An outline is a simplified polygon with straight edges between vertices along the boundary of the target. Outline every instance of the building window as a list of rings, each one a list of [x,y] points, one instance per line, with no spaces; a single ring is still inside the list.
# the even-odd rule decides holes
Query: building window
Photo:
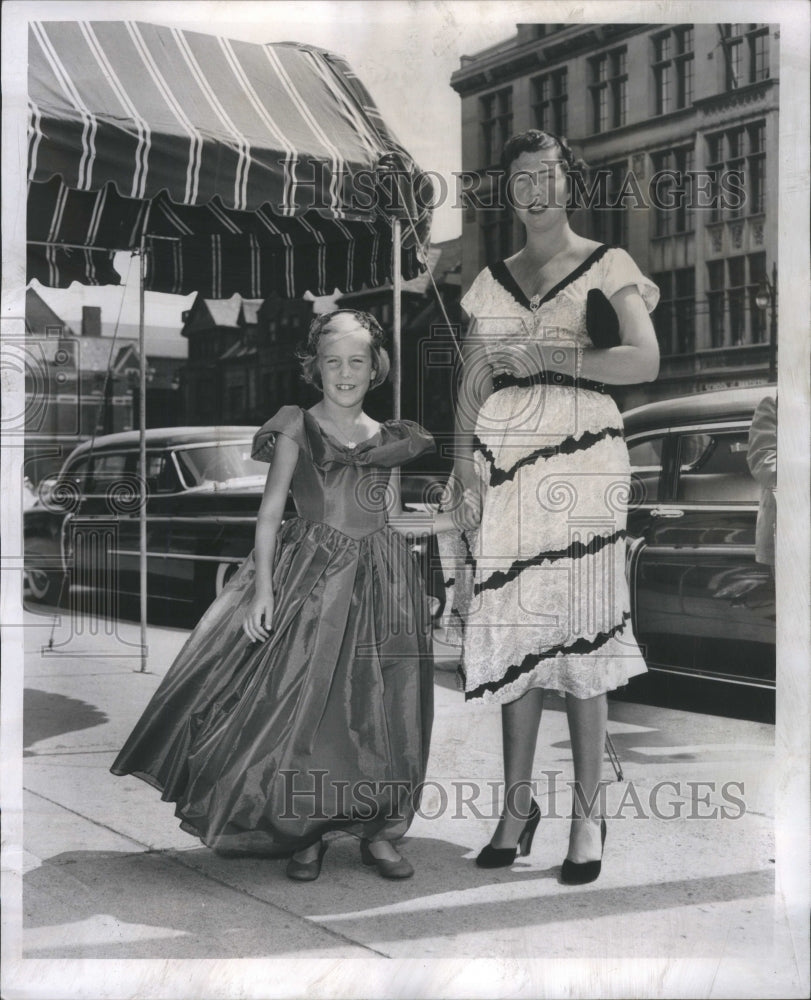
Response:
[[[627,170],[627,165],[625,161],[599,167],[595,174],[595,181],[599,195],[591,209],[591,215],[594,238],[600,242],[615,246],[627,247],[628,239],[628,208],[619,200]]]
[[[750,29],[747,33],[747,38],[749,50],[749,82],[755,82],[768,79],[770,75],[769,58],[769,40],[768,25],[758,25],[749,25]]]
[[[765,273],[765,253],[743,255],[708,263],[708,297],[711,347],[718,348],[764,342],[766,337],[765,317],[755,304],[757,288]]]
[[[711,180],[711,194],[710,221],[719,221],[723,218],[732,219],[742,216],[762,213],[765,208],[766,168],[765,137],[765,122],[759,121],[707,136],[707,165]]]
[[[691,231],[695,228],[691,204],[692,192],[690,174],[694,168],[694,153],[692,148],[685,147],[679,149],[656,152],[651,155],[655,181],[651,186],[656,195],[653,214],[654,236],[660,237]]]
[[[694,268],[685,268],[673,271],[654,274],[653,279],[660,289],[660,300],[653,314],[653,321],[662,356],[692,354],[695,350],[695,275]]]
[[[483,211],[483,221],[481,225],[486,264],[490,265],[509,256],[512,251],[512,239],[513,221],[511,209],[507,209]]]
[[[499,163],[502,148],[512,133],[513,124],[512,101],[512,88],[508,87],[480,98],[480,118],[482,142],[482,161],[485,167]]]
[[[770,77],[769,49],[769,26],[765,24],[724,24],[719,26],[725,59],[725,82],[727,90],[735,89],[743,85],[765,80]]]
[[[532,102],[535,124],[538,129],[564,135],[567,131],[567,67],[532,79]]]
[[[655,114],[660,115],[689,106],[692,102],[693,92],[693,33],[692,26],[687,25],[672,29],[657,35],[653,38],[654,52],[653,68],[655,87]]]
[[[602,132],[625,124],[627,115],[627,78],[626,49],[622,47],[589,59],[591,82],[589,86],[592,104],[592,131],[596,133]]]

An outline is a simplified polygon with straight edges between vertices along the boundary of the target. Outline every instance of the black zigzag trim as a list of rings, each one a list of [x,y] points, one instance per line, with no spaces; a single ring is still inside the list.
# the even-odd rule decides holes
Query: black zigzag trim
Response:
[[[487,462],[490,465],[491,469],[495,467],[495,457],[488,447],[474,434],[473,439],[473,449],[480,451]]]
[[[545,562],[552,562],[564,559],[577,559],[587,555],[594,555],[605,547],[625,538],[627,533],[623,528],[608,536],[597,535],[587,543],[576,541],[572,543],[564,549],[547,551],[525,559],[515,560],[507,571],[498,570],[482,582],[474,584],[474,595],[480,594],[483,590],[500,588],[515,578],[524,570],[532,566],[537,566]]]
[[[631,617],[629,611],[625,611],[619,624],[606,632],[598,633],[592,641],[581,637],[569,645],[561,644],[539,653],[528,653],[520,664],[514,664],[508,667],[500,679],[483,684],[465,693],[465,700],[471,700],[483,697],[485,693],[493,693],[514,682],[521,676],[532,671],[542,660],[551,659],[559,655],[585,655],[595,652],[610,640],[624,631],[626,623]]]
[[[520,468],[532,464],[540,458],[546,459],[558,455],[568,455],[591,448],[600,441],[610,438],[623,438],[624,434],[622,428],[608,427],[598,431],[586,431],[579,437],[569,436],[558,445],[542,447],[521,459],[506,471],[496,467],[493,461],[490,476],[490,485],[494,487],[499,486],[508,481],[512,481]]]

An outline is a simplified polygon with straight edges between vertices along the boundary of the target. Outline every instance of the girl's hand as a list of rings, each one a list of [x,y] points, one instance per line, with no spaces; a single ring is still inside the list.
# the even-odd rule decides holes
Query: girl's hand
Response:
[[[272,594],[257,594],[249,605],[243,624],[243,630],[251,642],[260,642],[268,639],[272,631],[272,627],[274,611],[274,599]]]

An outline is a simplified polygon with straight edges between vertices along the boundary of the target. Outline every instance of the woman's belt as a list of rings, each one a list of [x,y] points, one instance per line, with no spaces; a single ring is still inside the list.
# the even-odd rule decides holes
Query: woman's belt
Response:
[[[567,374],[549,370],[545,370],[526,376],[518,376],[508,373],[499,374],[493,378],[493,392],[510,387],[528,387],[534,385],[542,384],[582,389],[606,394],[608,390],[604,383],[598,382],[583,378],[577,379]]]

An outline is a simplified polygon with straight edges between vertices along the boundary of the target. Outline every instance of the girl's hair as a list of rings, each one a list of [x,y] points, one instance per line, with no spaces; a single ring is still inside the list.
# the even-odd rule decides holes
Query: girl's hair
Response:
[[[556,146],[560,153],[567,182],[567,213],[572,214],[577,207],[575,203],[572,176],[584,174],[588,168],[584,160],[576,156],[565,139],[553,133],[536,129],[530,129],[513,135],[505,144],[502,151],[500,164],[506,178],[509,174],[512,163],[523,153],[550,150]]]
[[[359,325],[369,332],[372,369],[376,373],[369,386],[370,390],[376,388],[385,382],[390,370],[390,358],[384,346],[384,332],[377,320],[371,315],[365,312],[348,309],[340,309],[313,317],[308,332],[305,347],[296,356],[300,363],[304,381],[321,389],[322,384],[318,361],[318,346],[322,336],[331,332],[329,328],[331,321],[338,315],[345,314],[353,316]]]

